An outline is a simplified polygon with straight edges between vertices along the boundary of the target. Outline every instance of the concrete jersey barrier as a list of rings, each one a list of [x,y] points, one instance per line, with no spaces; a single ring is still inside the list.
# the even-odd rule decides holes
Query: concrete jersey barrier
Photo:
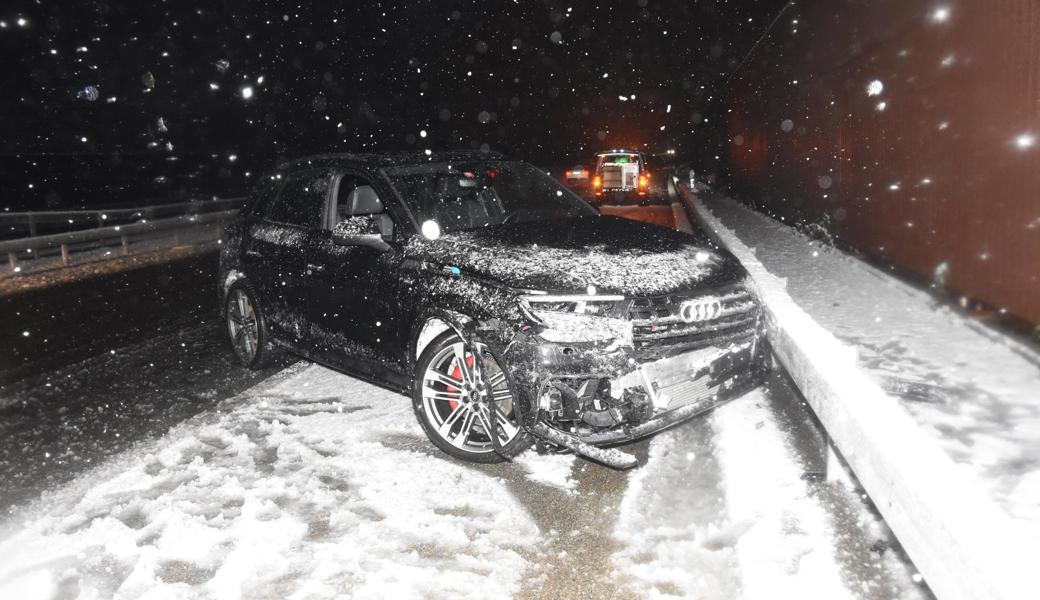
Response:
[[[844,458],[936,595],[943,600],[1011,600],[1037,597],[1040,581],[1035,565],[1040,552],[1037,540],[1021,531],[1012,519],[928,437],[902,406],[858,366],[856,348],[843,343],[806,313],[787,293],[785,281],[768,272],[747,245],[711,213],[698,198],[679,187],[684,204],[746,267],[761,295],[769,324],[769,337],[778,360],[783,364],[820,420],[836,448]]]

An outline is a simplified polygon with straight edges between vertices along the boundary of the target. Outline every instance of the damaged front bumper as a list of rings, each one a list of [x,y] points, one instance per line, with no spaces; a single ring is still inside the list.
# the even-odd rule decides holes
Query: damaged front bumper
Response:
[[[757,327],[751,332],[718,345],[672,353],[664,358],[650,359],[630,346],[605,347],[601,344],[570,344],[530,340],[529,344],[511,348],[510,364],[515,366],[520,356],[525,364],[518,372],[517,384],[528,408],[525,427],[539,438],[617,467],[625,468],[634,464],[627,455],[608,455],[592,450],[634,441],[693,418],[739,396],[761,382],[768,369],[769,351]]]
[[[579,436],[584,442],[595,445],[609,445],[630,442],[647,436],[706,412],[739,396],[762,381],[767,370],[763,346],[759,343],[747,343],[722,349],[712,348],[685,353],[641,365],[611,383],[622,389],[622,393],[641,393],[647,395],[653,410],[649,419],[634,424],[622,423],[610,428],[585,432]]]

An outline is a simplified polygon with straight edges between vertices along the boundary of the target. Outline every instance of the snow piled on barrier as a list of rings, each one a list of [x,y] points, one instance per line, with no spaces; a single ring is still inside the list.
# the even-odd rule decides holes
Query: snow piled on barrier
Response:
[[[843,341],[813,318],[818,314],[826,321],[833,313],[806,298],[822,298],[831,305],[837,303],[853,323],[866,302],[869,310],[887,309],[874,323],[883,323],[885,314],[900,321],[915,318],[936,323],[926,304],[905,291],[909,288],[877,272],[852,283],[845,278],[849,272],[866,270],[845,255],[830,257],[830,267],[781,260],[769,269],[765,265],[776,248],[758,241],[767,241],[769,224],[787,234],[786,243],[801,244],[803,259],[822,257],[810,243],[785,227],[721,197],[711,204],[740,217],[723,223],[697,199],[692,201],[694,208],[751,273],[766,308],[771,346],[937,596],[944,598],[1031,598],[1039,584],[1036,572],[1028,566],[1040,544],[1038,522],[1007,514],[1008,504],[992,481],[995,474],[966,463],[955,463],[948,451],[944,430],[919,421],[920,413],[911,415],[904,398],[893,396],[869,365],[861,362],[857,347]],[[964,331],[942,320],[928,334],[941,343],[938,356],[921,355],[923,361],[949,357]],[[976,333],[967,348],[956,348],[978,358],[979,346],[996,349],[999,345]],[[1026,404],[1012,414],[1032,431],[1034,410]],[[1005,366],[987,358],[983,367],[999,371]],[[1023,439],[1014,435],[1030,453],[1037,442]],[[788,288],[806,286],[797,302]],[[840,322],[829,322],[829,326],[845,335]],[[971,367],[970,362],[957,364],[962,370]],[[999,442],[1000,434],[994,429],[992,439]],[[1005,397],[998,391],[991,400]]]
[[[517,590],[529,564],[526,549],[538,545],[539,530],[501,481],[436,454],[430,454],[406,398],[315,365],[296,370],[275,386],[253,390],[220,406],[222,411],[183,424],[158,441],[130,453],[35,504],[0,527],[0,598],[74,597],[206,597],[361,598],[416,597],[434,589],[449,597],[502,598]]]
[[[755,246],[753,253],[759,266],[783,280],[784,294],[847,347],[852,362],[895,400],[950,458],[979,481],[989,496],[1023,524],[1040,525],[1040,358],[1031,351],[938,305],[931,297],[835,249],[806,239],[793,229],[732,202],[721,200],[710,204],[713,217]]]

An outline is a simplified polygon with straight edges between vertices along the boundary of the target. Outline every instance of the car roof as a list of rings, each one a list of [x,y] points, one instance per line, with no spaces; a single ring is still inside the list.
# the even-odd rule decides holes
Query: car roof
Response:
[[[620,154],[636,154],[640,155],[643,154],[641,151],[622,148],[617,149],[613,149],[604,151],[597,152],[595,156],[600,156]]]
[[[458,162],[478,160],[502,160],[506,158],[502,153],[477,151],[450,151],[448,152],[436,152],[429,154],[417,152],[403,153],[334,153],[309,156],[286,161],[279,164],[277,170],[281,172],[298,170],[304,168],[317,168],[358,167],[367,170],[377,170],[383,168],[398,166],[408,166],[441,162]]]

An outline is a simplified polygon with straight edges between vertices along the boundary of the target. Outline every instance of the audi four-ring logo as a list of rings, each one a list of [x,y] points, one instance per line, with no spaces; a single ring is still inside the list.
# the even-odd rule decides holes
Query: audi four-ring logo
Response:
[[[705,321],[717,318],[722,313],[722,306],[720,300],[713,298],[703,298],[685,301],[680,305],[679,316],[683,321],[688,323]]]

